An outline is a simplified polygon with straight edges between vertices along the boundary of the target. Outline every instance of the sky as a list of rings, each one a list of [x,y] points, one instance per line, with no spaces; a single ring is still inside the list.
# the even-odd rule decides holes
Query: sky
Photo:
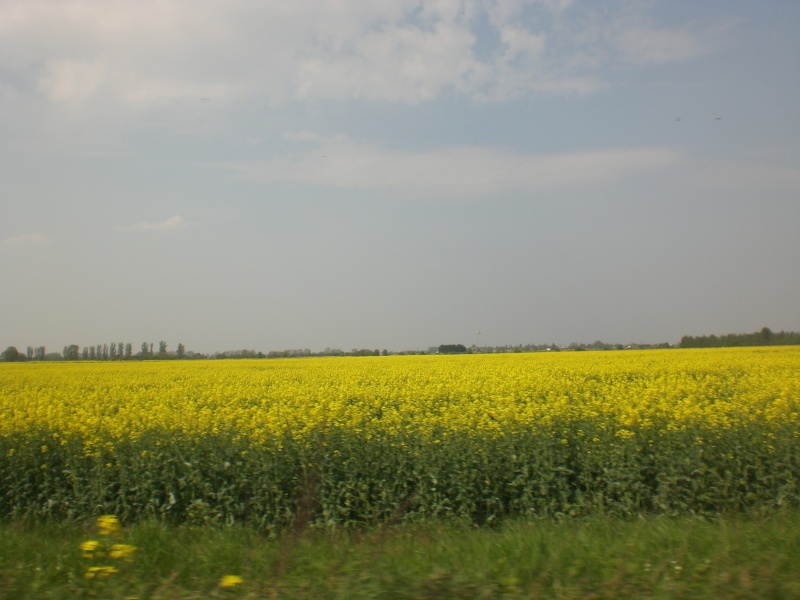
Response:
[[[197,352],[341,348],[416,350],[445,344],[677,343],[683,335],[800,329],[800,3],[793,0],[484,0],[250,0],[0,0],[0,345],[60,351],[63,346],[166,341]]]

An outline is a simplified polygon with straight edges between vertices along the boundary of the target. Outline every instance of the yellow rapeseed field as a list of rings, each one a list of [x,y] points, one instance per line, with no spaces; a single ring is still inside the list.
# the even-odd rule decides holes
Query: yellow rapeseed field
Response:
[[[309,501],[318,522],[333,524],[417,516],[456,516],[481,522],[513,514],[581,514],[598,510],[629,514],[642,511],[713,511],[797,502],[800,445],[800,348],[707,349],[479,355],[316,358],[270,360],[36,363],[0,365],[0,451],[3,458],[2,506],[8,514],[85,516],[110,512],[131,519],[146,516],[193,520],[254,521],[277,525],[291,522]]]

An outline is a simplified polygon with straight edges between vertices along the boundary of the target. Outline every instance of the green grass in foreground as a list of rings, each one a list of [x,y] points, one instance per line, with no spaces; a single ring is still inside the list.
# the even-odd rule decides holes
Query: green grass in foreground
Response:
[[[514,522],[495,529],[478,529],[449,524],[403,525],[352,532],[306,531],[271,540],[248,528],[176,527],[150,522],[122,528],[115,537],[102,538],[94,526],[0,524],[0,598],[133,598],[146,599],[245,598],[386,599],[461,598],[800,598],[800,511],[787,511],[769,517],[735,515],[713,519],[652,517],[626,521],[608,518],[584,520]],[[110,556],[85,558],[79,546],[89,539],[105,544],[122,543],[138,547],[130,561]],[[114,566],[118,571],[88,579],[85,575],[90,566]],[[219,583],[226,574],[241,577],[243,583],[225,588]]]

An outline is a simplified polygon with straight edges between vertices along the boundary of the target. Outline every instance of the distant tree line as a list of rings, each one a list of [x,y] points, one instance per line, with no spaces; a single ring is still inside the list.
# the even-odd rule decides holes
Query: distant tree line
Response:
[[[41,360],[60,361],[153,360],[190,359],[255,359],[324,356],[389,356],[389,350],[367,349],[353,349],[349,352],[336,348],[326,348],[320,352],[312,352],[308,349],[296,350],[272,351],[268,353],[247,349],[219,352],[208,355],[187,351],[182,343],[177,345],[175,352],[170,351],[166,341],[160,341],[156,350],[153,343],[143,342],[138,352],[134,352],[133,344],[118,342],[82,347],[74,344],[65,346],[61,353],[53,352],[47,353],[45,347],[28,347],[27,354],[20,353],[16,347],[10,346],[0,354],[0,360],[7,362],[17,362]],[[407,351],[394,354],[417,354],[422,352],[414,351]]]
[[[672,347],[669,343],[653,344],[610,344],[599,341],[589,344],[571,344],[567,347],[560,347],[555,344],[530,344],[511,346],[473,346],[469,348],[462,344],[443,344],[425,351],[409,350],[391,353],[385,349],[353,349],[349,352],[336,348],[326,348],[320,352],[313,352],[306,348],[302,349],[263,352],[252,350],[227,351],[208,355],[187,351],[182,343],[178,344],[174,352],[168,350],[167,341],[158,342],[157,350],[152,342],[143,342],[138,352],[134,352],[132,343],[115,342],[81,347],[75,344],[64,346],[62,352],[47,352],[44,346],[28,346],[26,352],[22,353],[14,346],[7,347],[0,355],[0,361],[11,362],[57,360],[75,361],[201,359],[274,358],[340,356],[376,356],[422,354],[509,353],[569,350],[573,351],[666,348]],[[746,346],[800,345],[800,333],[780,331],[776,333],[765,327],[755,333],[695,336],[682,336],[678,348],[700,348]]]
[[[683,348],[700,348],[723,347],[758,346],[800,345],[800,333],[780,331],[776,333],[771,331],[767,326],[757,332],[742,334],[733,334],[697,336],[683,336],[678,347]]]
[[[24,354],[18,351],[16,347],[12,346],[7,347],[0,356],[6,362],[38,361],[51,360],[74,361],[86,360],[91,361],[124,360],[137,360],[154,359],[163,360],[202,357],[194,353],[187,353],[184,345],[179,343],[175,352],[169,352],[167,342],[162,340],[158,344],[158,350],[154,352],[154,344],[146,342],[141,344],[141,351],[134,353],[132,343],[115,342],[82,347],[75,344],[64,346],[61,353],[53,352],[47,354],[45,346],[32,347],[28,346]]]
[[[336,348],[326,348],[320,352],[313,352],[309,349],[274,351],[268,353],[247,349],[219,352],[208,355],[187,351],[183,344],[178,344],[175,352],[169,351],[166,341],[160,341],[156,350],[153,343],[143,342],[138,352],[134,352],[133,344],[118,342],[81,347],[75,344],[64,346],[61,353],[53,352],[47,353],[45,347],[28,347],[27,354],[20,353],[16,347],[10,346],[0,354],[0,360],[7,362],[17,362],[41,360],[54,361],[62,361],[151,360],[192,359],[253,359],[325,356],[389,356],[389,350],[367,349],[353,349],[349,352]],[[423,352],[415,351],[406,351],[393,354],[418,354]]]
[[[320,352],[313,352],[306,348],[304,349],[293,349],[277,351],[271,351],[266,354],[266,358],[291,358],[302,357],[351,356],[389,356],[389,351],[385,349],[381,350],[377,349],[360,349],[354,348],[348,352],[338,348],[326,348]],[[397,354],[406,354],[404,353],[394,353]]]
[[[467,353],[467,347],[463,344],[443,344],[438,346],[438,354],[460,354]]]
[[[210,358],[219,359],[255,358],[264,358],[267,356],[259,351],[250,350],[244,349],[246,350],[241,350],[221,352],[213,354]]]

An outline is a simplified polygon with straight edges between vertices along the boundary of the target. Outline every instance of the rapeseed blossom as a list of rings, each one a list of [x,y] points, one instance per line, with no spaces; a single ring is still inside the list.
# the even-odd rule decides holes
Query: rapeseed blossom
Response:
[[[245,518],[269,506],[273,516],[254,515],[254,519],[292,520],[298,480],[310,481],[333,498],[323,509],[328,521],[373,519],[414,502],[421,514],[485,514],[487,519],[497,512],[574,511],[615,503],[647,510],[669,510],[687,505],[687,493],[710,506],[733,506],[735,498],[767,498],[772,503],[793,502],[792,486],[777,481],[794,476],[800,451],[800,347],[645,351],[211,361],[33,363],[0,365],[0,452],[5,470],[0,486],[3,512],[54,511],[70,502],[40,505],[38,500],[75,490],[87,497],[74,499],[74,505],[131,511],[119,515],[186,519],[199,522]],[[114,538],[120,521],[109,514],[97,520],[99,535]],[[703,474],[705,488],[684,483]],[[29,500],[18,492],[30,488]]]
[[[342,428],[369,438],[411,433],[433,438],[442,433],[464,432],[493,437],[508,435],[518,429],[547,428],[555,422],[592,420],[620,432],[664,427],[673,431],[699,424],[711,430],[734,428],[756,422],[775,423],[800,422],[799,384],[796,369],[800,354],[796,348],[751,351],[699,350],[501,355],[381,357],[346,360],[317,359],[260,361],[213,361],[153,363],[93,363],[4,365],[0,373],[0,435],[43,429],[53,432],[51,444],[41,446],[42,465],[50,447],[81,439],[86,456],[103,454],[121,440],[134,440],[154,429],[192,436],[228,434],[261,443],[283,438],[306,439],[310,432]]]

